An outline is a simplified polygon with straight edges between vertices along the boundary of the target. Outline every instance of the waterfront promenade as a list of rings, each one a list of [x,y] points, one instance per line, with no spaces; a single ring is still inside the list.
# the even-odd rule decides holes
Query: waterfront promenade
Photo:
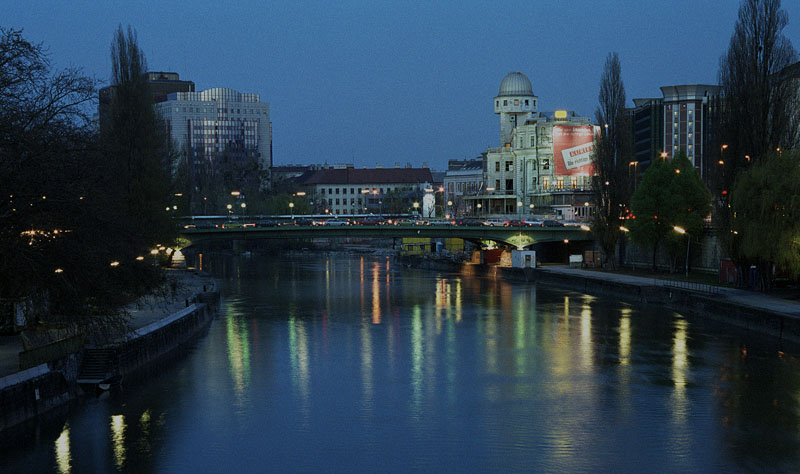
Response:
[[[167,275],[168,281],[165,294],[156,296],[150,295],[141,298],[125,308],[130,315],[130,329],[134,330],[142,328],[156,321],[164,319],[186,307],[187,299],[190,303],[199,293],[215,290],[216,286],[214,279],[205,274],[188,271],[168,270]],[[22,339],[17,335],[0,337],[0,378],[19,372],[19,354],[23,349]],[[170,291],[174,282],[175,292]]]

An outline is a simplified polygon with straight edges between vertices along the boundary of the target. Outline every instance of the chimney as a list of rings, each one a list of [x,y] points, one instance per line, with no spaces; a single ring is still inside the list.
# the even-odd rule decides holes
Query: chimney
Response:
[[[383,165],[382,167],[382,164],[376,163],[375,168],[376,169],[382,169]]]
[[[422,164],[422,168],[429,168],[428,164],[427,162],[423,162]]]
[[[400,168],[401,166],[399,162],[395,162],[394,167],[395,168]]]

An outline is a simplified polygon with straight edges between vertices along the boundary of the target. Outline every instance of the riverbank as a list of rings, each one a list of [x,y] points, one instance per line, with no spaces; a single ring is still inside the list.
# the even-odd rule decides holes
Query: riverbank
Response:
[[[679,281],[648,278],[599,270],[587,270],[561,265],[555,265],[536,268],[515,268],[473,264],[430,258],[398,257],[404,265],[435,270],[483,274],[515,281],[529,282],[577,291],[588,294],[616,298],[630,303],[666,307],[682,314],[690,314],[726,323],[753,332],[777,338],[778,340],[800,345],[800,301],[784,299],[761,293],[733,288],[685,285]]]
[[[203,272],[169,270],[167,274],[168,282],[166,295],[147,295],[125,309],[130,315],[128,333],[120,335],[114,343],[99,348],[82,344],[73,351],[61,354],[21,371],[20,366],[30,359],[30,351],[22,351],[22,344],[18,337],[0,340],[0,431],[37,417],[82,395],[84,391],[81,386],[92,391],[100,381],[110,378],[123,378],[135,373],[179,348],[201,334],[211,321],[218,305],[219,293],[216,281]],[[36,348],[45,354],[48,348]]]

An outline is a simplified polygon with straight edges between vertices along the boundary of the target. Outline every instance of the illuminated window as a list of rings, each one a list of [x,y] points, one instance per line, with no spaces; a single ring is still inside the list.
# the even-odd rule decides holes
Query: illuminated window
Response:
[[[519,105],[519,100],[517,99],[514,100],[514,105],[517,106]]]
[[[578,178],[576,177],[571,177],[570,180],[571,187],[574,189],[578,187]]]
[[[560,190],[564,188],[564,182],[563,178],[557,178],[556,188]]]
[[[542,180],[542,187],[546,189],[550,187],[549,186],[550,182],[549,177],[543,177]]]

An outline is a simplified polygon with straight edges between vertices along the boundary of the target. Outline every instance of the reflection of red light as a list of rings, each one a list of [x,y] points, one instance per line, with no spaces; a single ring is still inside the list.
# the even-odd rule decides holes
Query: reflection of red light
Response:
[[[727,190],[723,190],[722,193],[722,195],[727,195]]]

